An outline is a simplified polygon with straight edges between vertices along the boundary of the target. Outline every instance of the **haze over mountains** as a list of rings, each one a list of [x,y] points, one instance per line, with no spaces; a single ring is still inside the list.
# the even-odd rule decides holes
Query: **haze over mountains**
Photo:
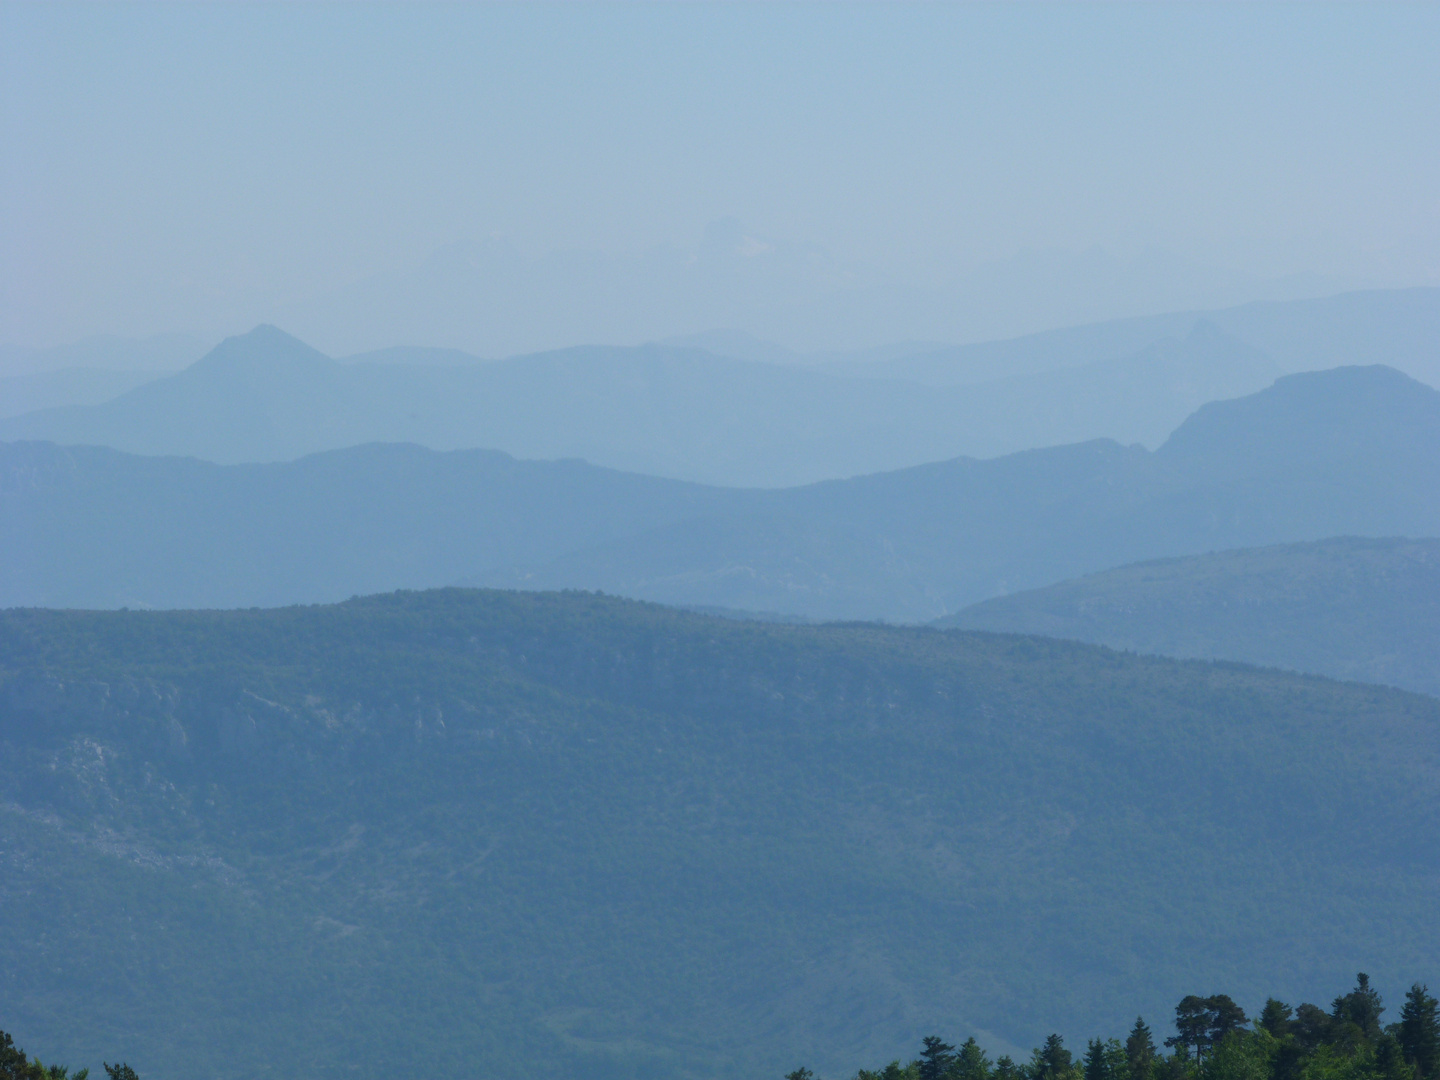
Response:
[[[982,602],[936,622],[942,626],[1068,638],[1151,654],[1240,661],[1404,688],[1440,697],[1440,539],[1365,539],[1345,537],[1307,543],[1227,551],[1136,564]]]
[[[825,369],[877,377],[901,378],[933,385],[975,383],[1122,358],[1140,352],[1164,339],[1184,337],[1200,322],[1262,354],[1286,373],[1345,365],[1386,364],[1433,386],[1440,384],[1440,288],[1415,288],[1399,290],[1373,290],[1282,302],[1256,302],[1222,310],[1178,312],[1069,327],[1015,338],[964,345],[906,349],[895,355],[836,357],[824,361]],[[723,338],[710,347],[723,351]]]
[[[1155,248],[1126,258],[1097,248],[1083,251],[1034,250],[995,260],[930,284],[837,256],[823,247],[754,234],[733,218],[711,222],[698,245],[659,246],[630,254],[558,249],[530,258],[499,237],[447,243],[407,269],[381,273],[273,310],[272,320],[336,353],[366,351],[383,342],[424,341],[496,356],[545,350],[577,342],[627,343],[728,327],[803,352],[870,348],[906,337],[946,341],[973,341],[1015,336],[1033,328],[1106,320],[1165,310],[1227,307],[1248,300],[1283,302],[1347,288],[1345,279],[1311,273],[1271,279],[1207,267]]]
[[[354,1074],[345,1039],[360,1027],[377,1046],[367,1068],[533,1076],[749,1078],[793,1065],[887,1059],[928,1031],[966,1027],[1015,1052],[1055,1027],[1117,1029],[1139,1007],[1157,1015],[1201,979],[1244,995],[1284,970],[1298,987],[1347,978],[1357,953],[1382,981],[1436,962],[1428,933],[1440,741],[1440,528],[1440,392],[1378,358],[1428,373],[1437,291],[1417,290],[1116,323],[960,348],[917,344],[807,357],[734,332],[484,361],[449,348],[397,347],[335,359],[266,326],[113,398],[0,421],[0,608],[261,608],[247,612],[0,612],[0,906],[0,970],[16,972],[6,1018],[62,1056],[93,1058],[103,1043],[167,1075]],[[1410,689],[1336,683],[1270,670],[1123,655],[1055,636],[1172,656],[1240,661]],[[86,393],[127,371],[60,369],[27,391]],[[762,625],[766,619],[928,621],[972,629]]]
[[[0,419],[51,407],[97,404],[193,363],[207,351],[205,344],[187,335],[170,334],[141,339],[98,337],[52,348],[28,348],[0,345]]]
[[[1440,858],[1440,4],[260,4],[220,3],[0,5],[0,1080],[1111,1080],[1440,1080]]]
[[[990,461],[961,460],[775,493],[743,515],[680,523],[576,552],[530,571],[484,574],[478,583],[529,588],[583,587],[654,600],[846,618],[920,619],[927,609],[940,614],[986,598],[1145,558],[1338,535],[1435,535],[1440,532],[1440,393],[1387,368],[1370,366],[1288,376],[1264,392],[1198,409],[1156,452],[1099,441],[1018,454]]]
[[[0,603],[72,606],[239,606],[332,600],[362,592],[471,582],[509,587],[594,589],[663,602],[842,618],[931,619],[984,599],[1147,558],[1346,535],[1440,535],[1440,392],[1377,365],[1287,376],[1257,395],[1201,407],[1156,452],[1099,440],[980,461],[964,459],[779,491],[722,489],[615,472],[579,462],[518,462],[494,452],[437,453],[411,446],[363,446],[286,463],[235,466],[30,443],[4,445],[4,517],[0,527]]]
[[[461,364],[446,354],[389,351],[341,364],[271,327],[228,340],[183,372],[139,387],[106,404],[66,408],[0,421],[0,437],[110,446],[137,453],[187,455],[224,463],[282,460],[371,441],[417,442],[435,449],[494,448],[529,459],[582,458],[592,463],[656,475],[738,486],[777,486],[897,468],[959,455],[986,456],[1113,433],[1127,442],[1158,442],[1199,403],[1261,389],[1280,372],[1274,363],[1203,325],[1182,340],[1162,342],[1131,358],[997,382],[983,388],[930,388],[903,381],[843,378],[800,367],[737,360],[675,347],[579,348],[497,362]]]
[[[199,339],[189,335],[170,333],[141,338],[128,338],[111,335],[95,336],[68,344],[48,347],[26,347],[0,343],[0,377],[41,374],[70,369],[116,371],[170,372],[185,367],[203,355],[208,346]]]
[[[1424,344],[1440,325],[1440,289],[1345,296],[1297,305],[1256,305],[1210,318],[1176,315],[900,358],[855,359],[812,365],[739,359],[684,347],[578,348],[481,364],[449,349],[389,349],[337,363],[271,327],[229,340],[183,372],[136,388],[105,404],[54,409],[0,420],[0,437],[110,446],[138,453],[188,455],[224,463],[283,460],[369,441],[409,441],[439,449],[487,448],[526,458],[579,457],[598,465],[709,483],[774,487],[899,468],[959,456],[985,457],[1099,437],[1154,447],[1204,401],[1253,393],[1283,371],[1329,366],[1346,358],[1387,361],[1424,377],[1436,361]],[[710,334],[700,339],[720,349],[737,338]],[[1220,324],[1239,326],[1246,338],[1230,335]]]
[[[65,368],[60,370],[0,377],[0,419],[46,409],[100,404],[160,377],[157,372],[76,368]]]

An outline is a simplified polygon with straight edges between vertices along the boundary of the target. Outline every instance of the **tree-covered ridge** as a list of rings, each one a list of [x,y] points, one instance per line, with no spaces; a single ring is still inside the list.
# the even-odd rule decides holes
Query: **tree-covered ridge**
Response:
[[[1186,995],[1175,1008],[1174,1033],[1157,1046],[1153,1032],[1140,1016],[1125,1038],[1091,1038],[1078,1058],[1057,1034],[1052,1034],[1022,1063],[1005,1054],[992,1061],[972,1035],[957,1048],[936,1036],[925,1037],[920,1055],[907,1063],[896,1060],[881,1068],[857,1070],[853,1080],[1437,1080],[1440,1076],[1440,1004],[1423,983],[1411,984],[1396,1022],[1383,1024],[1384,1005],[1366,973],[1361,973],[1353,990],[1336,998],[1328,1010],[1309,1002],[1293,1007],[1271,996],[1253,1022],[1229,995]],[[815,1080],[812,1070],[802,1067],[787,1074],[785,1080]]]
[[[1417,695],[1226,665],[1136,657],[1069,642],[918,628],[747,624],[589,594],[525,594],[448,590],[370,597],[325,607],[235,612],[0,612],[0,1020],[22,1042],[66,1062],[120,1055],[148,1079],[352,1076],[351,1034],[363,1025],[376,1074],[403,1074],[417,1060],[454,1075],[732,1078],[779,1074],[799,1059],[828,1074],[880,1060],[949,1023],[976,1032],[986,1045],[1030,1046],[1048,1030],[1102,1031],[1164,1008],[1191,986],[1225,986],[1244,1002],[1342,980],[1358,954],[1386,987],[1440,965],[1433,932],[1434,863],[1418,856],[1440,843],[1440,702]]]

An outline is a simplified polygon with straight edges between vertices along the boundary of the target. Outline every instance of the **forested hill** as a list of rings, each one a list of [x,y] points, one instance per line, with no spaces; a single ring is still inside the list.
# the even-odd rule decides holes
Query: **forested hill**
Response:
[[[1417,695],[1232,666],[1137,657],[1055,640],[860,625],[812,627],[732,622],[589,594],[517,594],[450,590],[262,612],[0,612],[0,954],[2,1026],[51,1061],[127,1060],[142,1077],[387,1076],[423,1069],[438,1076],[775,1077],[802,1061],[826,1076],[908,1055],[926,1033],[973,1030],[993,1049],[1034,1047],[1050,1032],[1125,1031],[1137,1011],[1161,1017],[1185,994],[1222,987],[1238,1001],[1309,1000],[1352,977],[1359,958],[1388,995],[1440,969],[1433,908],[1440,834],[1440,702]]]
[[[1344,537],[1310,543],[1228,551],[1136,564],[976,604],[936,624],[961,628],[1052,635],[1160,655],[1241,661],[1396,686],[1440,696],[1440,539],[1368,539]]]

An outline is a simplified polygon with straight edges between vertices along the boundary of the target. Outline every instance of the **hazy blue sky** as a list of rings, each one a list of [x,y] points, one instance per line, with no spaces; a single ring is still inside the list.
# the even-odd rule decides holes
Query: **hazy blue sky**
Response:
[[[1127,265],[1159,260],[1198,290],[1300,274],[1312,290],[1356,284],[1440,283],[1440,8],[1432,5],[878,6],[59,5],[0,5],[0,321],[0,341],[47,344],[94,333],[229,332],[294,309],[370,275],[403,274],[444,245],[499,236],[530,260],[561,249],[623,261],[660,248],[685,256],[715,219],[739,218],[748,243],[826,259],[832,277],[933,290],[962,290],[996,260],[1009,267],[1006,289],[1023,292],[1026,261],[1081,268],[1098,251]],[[1015,317],[1041,324],[1067,314],[1040,297]],[[660,312],[655,334],[689,323]]]

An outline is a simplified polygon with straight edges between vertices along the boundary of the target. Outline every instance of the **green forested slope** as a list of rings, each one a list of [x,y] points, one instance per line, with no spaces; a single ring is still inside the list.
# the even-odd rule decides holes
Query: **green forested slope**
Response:
[[[1158,1017],[1186,992],[1313,997],[1365,967],[1389,995],[1440,967],[1433,915],[1440,833],[1440,703],[1416,695],[1242,668],[1134,657],[1067,642],[919,629],[744,624],[584,594],[449,592],[374,597],[331,607],[204,613],[6,611],[0,629],[0,1026],[59,1061],[124,1057],[148,1080],[187,1076],[775,1076],[801,1061],[828,1073],[908,1054],[922,1033],[975,1030],[995,1049],[1030,1047],[1055,1028],[1079,1036],[1122,1029],[1139,1010]]]
[[[1184,657],[1227,659],[1391,685],[1440,696],[1440,539],[1342,539],[1230,551],[1136,564],[977,604],[936,623],[959,628],[1050,635],[1143,652]]]

